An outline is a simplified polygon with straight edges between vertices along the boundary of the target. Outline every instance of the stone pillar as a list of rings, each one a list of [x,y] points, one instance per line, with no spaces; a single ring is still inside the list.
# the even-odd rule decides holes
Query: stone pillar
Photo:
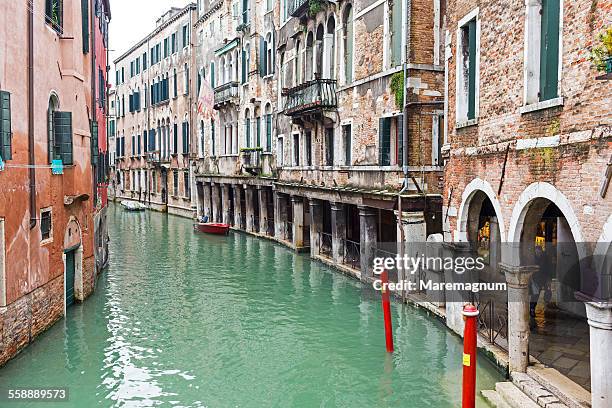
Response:
[[[266,235],[271,235],[268,231],[268,209],[267,205],[268,189],[264,187],[259,186],[258,189],[259,211],[259,223],[260,221],[259,229],[260,233]]]
[[[245,188],[246,213],[246,232],[255,232],[254,223],[254,210],[253,201],[255,192],[253,187],[247,185]]]
[[[585,302],[588,321],[590,328],[589,336],[590,340],[591,387],[592,404],[592,408],[604,408],[612,406],[612,301],[606,302]]]
[[[291,198],[293,209],[293,244],[296,249],[304,247],[304,198],[300,196],[292,196]]]
[[[203,185],[201,182],[197,182],[196,185],[196,192],[197,192],[196,196],[196,200],[197,218],[199,219],[204,213],[204,192]]]
[[[360,226],[360,257],[362,280],[372,276],[372,265],[375,254],[375,249],[377,242],[377,212],[371,208],[363,206],[359,206]]]
[[[280,240],[286,240],[287,218],[287,199],[288,197],[284,194],[276,192],[275,195],[275,237]]]
[[[346,207],[344,203],[334,202],[331,205],[331,216],[332,238],[332,258],[336,264],[343,264],[345,254],[346,236],[347,231],[346,226]]]
[[[323,217],[321,201],[314,199],[310,199],[309,202],[311,219],[310,220],[310,250],[311,256],[315,256],[319,254],[320,242],[320,233],[323,227]]]
[[[230,215],[230,188],[229,184],[221,184],[222,198],[222,223],[227,224],[231,224]]]
[[[221,207],[220,186],[216,183],[212,183],[211,187],[212,193],[212,217],[211,222],[220,222],[221,218],[221,211],[222,211]]]
[[[509,372],[526,372],[529,361],[529,337],[530,333],[529,316],[529,283],[532,275],[538,270],[538,266],[519,266],[504,264],[499,265],[505,275],[508,288],[508,338],[509,360]]]
[[[241,195],[242,185],[238,184],[233,185],[234,203],[234,226],[239,229],[243,229],[246,227],[241,223],[242,217],[242,211],[243,211],[241,199]]]
[[[212,197],[211,184],[209,183],[204,183],[203,190],[204,188],[204,215],[209,217],[209,222],[212,221]]]

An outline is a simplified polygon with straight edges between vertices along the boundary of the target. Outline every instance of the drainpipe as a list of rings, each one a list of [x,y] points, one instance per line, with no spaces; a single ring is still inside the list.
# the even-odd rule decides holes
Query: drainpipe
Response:
[[[36,184],[35,161],[34,121],[34,49],[34,27],[34,17],[32,4],[30,4],[28,15],[28,138],[29,160],[29,174],[30,194],[29,198],[30,212],[30,229],[32,229],[37,225],[36,208]]]
[[[403,132],[402,167],[404,178],[402,188],[398,194],[398,225],[400,233],[400,238],[399,255],[402,260],[404,256],[405,234],[403,226],[402,194],[408,189],[408,153],[409,129],[407,97],[407,73],[408,59],[410,43],[411,0],[405,0],[402,16],[402,32],[405,33],[404,42],[402,49],[403,71]],[[406,278],[404,267],[402,268],[401,275],[401,279],[403,282]],[[406,302],[406,290],[402,289],[402,301]]]

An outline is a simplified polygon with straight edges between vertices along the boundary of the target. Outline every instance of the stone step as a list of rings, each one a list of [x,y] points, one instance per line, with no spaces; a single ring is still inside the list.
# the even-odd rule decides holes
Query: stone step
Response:
[[[540,408],[540,406],[514,384],[511,382],[500,382],[496,383],[495,390],[507,405],[512,408]]]
[[[491,390],[482,390],[481,393],[483,397],[489,404],[491,406],[495,408],[513,408],[506,403],[497,391]]]
[[[561,403],[566,405],[559,405],[558,407],[566,406],[570,408],[591,408],[591,394],[586,390],[565,376],[555,369],[539,364],[528,367],[526,374],[559,399]],[[541,405],[548,408],[548,405]]]
[[[511,373],[511,378],[513,382],[520,390],[541,407],[548,408],[568,408],[559,398],[546,388],[527,374],[518,372]]]

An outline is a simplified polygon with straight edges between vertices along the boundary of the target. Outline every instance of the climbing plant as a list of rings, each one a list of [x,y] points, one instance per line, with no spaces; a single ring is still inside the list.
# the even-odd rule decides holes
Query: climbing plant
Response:
[[[603,72],[612,72],[612,25],[604,31],[598,35],[599,44],[591,49],[591,60],[594,65],[598,71]]]
[[[404,97],[404,79],[403,72],[398,72],[393,74],[390,81],[390,88],[393,93],[395,97],[395,102],[398,109],[402,108]]]
[[[309,14],[311,17],[315,17],[317,13],[323,10],[323,0],[309,0]]]

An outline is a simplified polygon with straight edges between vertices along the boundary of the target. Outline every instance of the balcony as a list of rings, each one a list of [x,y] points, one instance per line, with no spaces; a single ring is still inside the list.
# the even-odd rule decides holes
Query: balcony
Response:
[[[223,85],[219,86],[214,89],[214,109],[218,110],[224,106],[228,104],[239,104],[239,86],[238,82],[230,82]]]
[[[296,17],[301,17],[305,15],[309,9],[309,5],[310,1],[308,0],[288,0],[289,2],[288,7],[288,11],[291,16]]]
[[[288,116],[299,116],[309,114],[319,113],[328,110],[335,110],[337,107],[336,84],[336,80],[330,79],[315,79],[288,89],[283,89],[283,95],[285,99],[284,114]]]
[[[261,170],[262,166],[262,162],[261,157],[263,152],[263,148],[257,147],[259,148],[247,148],[241,149],[241,160],[243,169],[247,172],[253,175],[257,175]]]
[[[156,165],[169,164],[170,162],[170,158],[168,155],[167,157],[161,156],[161,154],[159,150],[155,150],[157,151],[151,151],[146,153],[146,159],[147,163],[152,163],[150,164]]]

